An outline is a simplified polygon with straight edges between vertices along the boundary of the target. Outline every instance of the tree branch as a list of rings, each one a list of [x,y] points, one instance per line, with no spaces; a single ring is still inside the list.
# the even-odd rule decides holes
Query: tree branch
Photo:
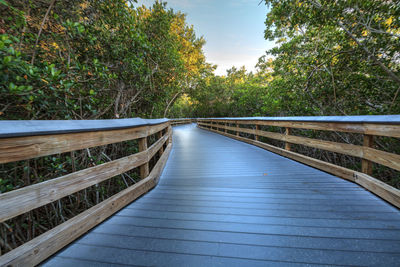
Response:
[[[182,91],[178,91],[180,92],[177,92],[168,104],[164,112],[164,115],[162,116],[166,117],[168,111],[170,106],[175,100],[179,95],[180,93],[181,95]]]
[[[45,23],[50,12],[56,1],[57,0],[52,0],[50,4],[42,21],[37,38],[36,39],[33,54],[31,59],[31,63],[33,66],[35,58],[37,50],[38,43]]]

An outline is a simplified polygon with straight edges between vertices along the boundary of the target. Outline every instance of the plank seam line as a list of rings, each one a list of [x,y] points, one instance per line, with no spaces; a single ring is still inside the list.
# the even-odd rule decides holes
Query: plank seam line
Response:
[[[323,200],[328,201],[337,200],[341,200],[354,201],[354,197],[353,199],[345,199],[341,198],[335,199],[326,199],[306,198],[273,198],[269,197],[265,199],[273,199],[294,200],[312,200],[319,201]],[[234,201],[218,201],[220,202],[239,203],[259,203],[263,204],[265,202],[252,202]],[[366,198],[365,200],[363,199],[358,199],[361,201],[366,201],[370,200],[371,202],[376,202],[375,200],[371,200],[369,199],[371,198]],[[156,198],[158,197],[150,196],[144,196],[147,198]],[[188,198],[182,198],[180,199],[173,199],[176,200],[185,200]],[[171,199],[169,198],[157,198],[160,199]]]
[[[219,203],[217,202],[224,203],[231,203],[250,204],[248,203],[257,204],[287,204],[285,203],[276,203],[252,202],[246,202],[226,201],[222,201],[218,200],[218,201],[205,200],[201,200],[185,199],[186,198],[180,199],[163,198],[151,197],[147,197],[145,196],[141,198],[144,199],[153,199],[172,200],[190,200],[198,202],[199,201],[209,201],[215,203]],[[329,213],[333,212],[337,212],[348,213],[348,212],[355,213],[372,213],[369,211],[370,212],[365,211],[365,212],[360,211],[356,212],[350,211],[344,211],[334,210],[332,211],[317,211],[320,212],[329,212]],[[308,211],[310,210],[304,209],[305,210],[293,209],[269,209],[267,210],[272,210],[291,211]],[[374,213],[391,213],[398,214],[398,212],[396,211],[374,211]]]
[[[223,256],[209,255],[205,254],[195,253],[182,253],[157,250],[134,249],[130,248],[126,248],[118,247],[103,245],[94,245],[82,243],[78,244],[81,245],[92,247],[99,247],[108,248],[121,249],[133,251],[149,252],[162,253],[168,254],[183,255],[199,256],[208,257],[213,256],[211,257],[215,258],[238,259],[265,262],[272,262],[293,263],[303,264],[314,265],[318,265],[318,266],[322,265],[339,266],[344,266],[342,265],[335,264],[329,263],[316,263],[308,262],[294,261],[290,261],[276,260],[268,259],[262,260],[264,259],[247,258],[243,257]],[[363,265],[350,265],[346,264],[346,266],[358,267],[359,266],[365,266]]]
[[[118,217],[130,218],[151,219],[161,220],[176,221],[201,222],[221,223],[234,224],[256,225],[265,226],[276,226],[291,227],[308,228],[329,229],[346,229],[367,230],[392,231],[398,231],[400,234],[400,229],[392,229],[370,228],[362,228],[348,227],[344,227],[314,226],[309,226],[281,224],[256,223],[243,222],[225,221],[204,220],[184,219],[160,218],[156,217],[136,216],[124,215],[116,214],[113,216]]]
[[[355,221],[366,221],[364,218],[362,219],[337,218],[322,218],[314,217],[286,216],[258,215],[234,214],[236,213],[222,213],[202,212],[198,212],[180,211],[160,210],[144,208],[130,208],[129,206],[124,209],[133,210],[154,211],[168,212],[183,213],[201,214],[222,215],[226,215],[231,216],[229,215],[238,216],[258,217],[267,218],[273,218],[277,217],[278,218],[290,218],[307,219],[328,220],[337,220],[344,221],[342,220]],[[367,220],[369,221],[373,221],[380,222],[384,221],[396,223],[396,222],[400,222],[400,220],[390,220],[372,219]],[[400,228],[394,228],[394,230],[400,230]],[[364,229],[369,229],[367,228],[361,228]],[[177,205],[172,205],[175,206],[179,206]]]
[[[348,188],[353,189],[363,190],[358,187],[344,185],[336,186],[338,185],[332,186],[327,186],[327,184],[321,184],[318,186],[313,185],[309,185],[302,183],[290,182],[286,182],[279,183],[277,182],[276,184],[281,186],[264,187],[261,189],[288,189],[287,185],[295,185],[297,186],[302,185],[303,188],[317,189],[322,188],[320,189],[330,188],[339,190]],[[230,188],[235,189],[241,189],[239,190],[213,190],[214,187],[208,186],[198,186],[201,188],[200,192],[216,192],[251,193],[256,193],[261,190],[258,188],[254,188],[254,191],[249,191],[253,188],[246,188],[242,190],[242,188]],[[194,189],[199,187],[195,186],[188,186],[174,185],[162,184],[158,190],[165,191],[198,191]],[[181,179],[184,181],[189,179]],[[293,188],[288,190],[294,190]],[[285,183],[286,185],[281,185]],[[300,190],[299,188],[295,190]],[[222,188],[223,187],[217,187]],[[228,188],[230,187],[225,187]]]
[[[383,254],[389,254],[400,255],[400,251],[398,252],[382,252],[378,251],[358,250],[344,250],[338,249],[316,248],[299,247],[291,246],[292,247],[284,246],[280,246],[264,245],[244,243],[227,242],[219,241],[210,241],[190,239],[169,238],[157,237],[148,236],[132,235],[128,235],[112,233],[101,232],[93,231],[93,233],[103,235],[108,235],[126,237],[131,237],[149,239],[169,240],[184,241],[197,242],[202,243],[225,244],[260,247],[283,248],[295,249],[308,250],[312,250],[321,251],[319,250],[328,251],[353,252],[356,253],[363,252]],[[77,243],[81,243],[79,239]]]
[[[254,191],[255,192],[235,191],[215,190],[210,190],[214,187],[210,187],[210,189],[208,190],[202,190],[186,189],[182,189],[160,188],[156,191],[164,191],[193,192],[211,192],[232,193],[238,193],[242,194],[247,193],[260,193],[262,192],[258,192]],[[291,190],[296,191],[300,191],[305,189],[314,190],[330,188],[334,189],[338,191],[342,191],[344,189],[348,188],[347,186],[339,187],[326,187],[328,186],[314,187],[305,186],[301,188],[289,188],[291,189],[284,187],[264,187],[263,189]],[[354,189],[359,189],[357,190],[349,190],[350,192],[357,191],[365,191],[358,188],[351,188]]]
[[[301,204],[295,203],[275,202],[257,203],[255,204],[267,204],[266,208],[243,207],[241,206],[228,206],[230,207],[222,206],[201,205],[185,204],[168,204],[156,202],[149,201],[153,198],[149,198],[139,202],[145,204],[155,204],[171,206],[171,205],[182,206],[202,207],[221,208],[243,209],[264,210],[271,210],[294,211],[311,211],[309,212],[317,211],[321,210],[311,210],[307,209],[303,210],[294,209],[296,210],[288,209],[278,209],[268,208],[268,205],[281,206],[304,206],[304,205],[316,207],[326,207],[330,208],[337,207],[339,208],[351,205],[349,204],[344,204],[340,205],[334,204],[329,206],[325,205],[314,204],[308,203]],[[350,206],[359,207],[374,207],[387,208],[387,206],[382,206],[381,204],[373,205],[359,205],[355,204]],[[216,201],[196,200],[191,201],[196,203],[203,202],[211,202],[216,203],[214,202],[224,203],[224,201]],[[163,199],[165,200],[175,202],[182,199]],[[328,211],[339,212],[342,210],[336,209]],[[387,211],[390,213],[396,213],[396,211]],[[326,209],[321,211],[323,212],[328,210]],[[365,211],[358,211],[361,212],[367,212]],[[387,213],[386,211],[381,213]],[[371,211],[374,212],[376,211]]]
[[[197,188],[198,185],[193,186],[189,184],[187,185],[182,185],[180,182],[183,181],[188,181],[193,182],[190,180],[197,181],[198,181],[199,178],[194,179],[190,178],[184,179],[180,179],[174,178],[174,180],[171,179],[170,182],[163,181],[160,185],[160,187],[174,187],[193,188]],[[329,186],[325,185],[335,185],[328,188],[332,188],[353,188],[351,189],[357,188],[361,190],[365,190],[363,189],[358,187],[353,184],[352,184],[348,186],[345,184],[340,184],[336,185],[335,183],[317,183],[313,182],[307,185],[320,185],[322,186],[319,186],[324,188]],[[286,185],[284,184],[290,185],[294,184],[295,185],[305,185],[304,182],[299,182],[295,181],[285,180],[286,181],[278,182],[274,182],[270,181],[265,185]],[[239,188],[242,189],[242,187],[238,187],[226,186],[226,183],[225,186],[215,187],[215,188],[227,188],[235,189]],[[244,189],[259,189],[261,188],[259,187],[248,187]],[[199,187],[204,188],[214,188],[209,186],[202,186],[202,185]],[[269,188],[264,186],[260,189],[267,189]],[[173,182],[179,182],[178,184],[173,184]],[[275,187],[270,187],[273,188],[277,188]]]
[[[107,222],[111,225],[117,225],[139,227],[146,228],[161,229],[184,230],[190,230],[208,232],[215,232],[219,233],[220,232],[238,234],[260,235],[273,236],[281,236],[306,238],[325,239],[351,240],[365,240],[376,241],[393,242],[398,243],[398,239],[383,239],[379,238],[349,237],[338,237],[320,236],[298,235],[281,234],[271,233],[249,232],[238,231],[218,230],[209,229],[191,228],[166,227],[158,226],[140,225],[134,224],[120,223],[116,223],[109,221]]]
[[[217,195],[197,194],[188,194],[180,193],[179,196],[187,196],[204,197],[236,197],[243,198],[262,199],[270,199],[269,197],[255,196],[242,196],[222,195]],[[330,195],[339,196],[344,196],[351,195],[355,196],[355,192],[363,192],[361,193],[356,195],[359,196],[368,195],[368,193],[367,192],[359,191],[350,191],[347,193],[342,193],[344,194],[337,193],[333,193],[325,194],[321,192],[311,192],[315,195],[317,195],[332,196]],[[271,193],[274,194],[282,194],[287,195],[298,194],[296,193]],[[167,193],[159,192],[159,194],[164,195],[169,195],[173,193]],[[266,194],[270,194],[267,191]],[[303,194],[307,194],[309,193],[305,193]]]
[[[62,256],[58,255],[54,257],[54,259],[57,258],[69,259],[82,261],[89,262],[101,263],[112,264],[115,266],[115,265],[122,266],[141,267],[146,267],[146,265],[137,265],[127,264],[123,264],[112,262],[103,261],[87,259],[82,258],[78,257],[74,257]]]
[[[278,200],[294,200],[298,203],[297,201],[301,200],[302,201],[306,200],[307,201],[314,201],[314,200],[319,202],[324,201],[332,202],[332,199],[324,198],[281,198],[269,197],[265,199]],[[241,203],[252,203],[267,204],[270,202],[259,202],[239,201],[233,201],[219,200],[217,202]],[[152,196],[146,196],[146,198],[166,199],[173,200],[192,200],[189,198],[171,198]],[[338,201],[345,201],[349,202],[354,201],[354,197],[353,199],[348,199],[338,198],[333,200]],[[359,199],[365,202],[371,202],[376,203],[377,201],[373,199],[367,198],[369,199]],[[201,201],[209,201],[207,200],[201,199],[203,200]],[[212,201],[217,201],[215,200],[209,200]],[[180,196],[182,195],[178,195],[176,196]],[[215,196],[213,197],[217,197],[219,196]],[[172,194],[171,194],[169,195],[174,195]]]
[[[196,191],[194,190],[186,190],[188,191],[182,190],[178,190],[162,189],[158,189],[158,191],[175,191],[183,193],[183,195],[186,195],[185,192],[196,192],[203,193],[201,192],[208,193],[210,192],[227,193],[246,194],[247,192],[242,192],[224,191],[203,190]],[[365,190],[343,190],[343,188],[339,188],[337,189],[330,189],[330,193],[334,191],[336,196],[337,195],[346,195],[350,193],[359,192],[365,192]],[[296,191],[304,191],[308,190],[313,191],[316,193],[314,190],[320,190],[324,189],[322,187],[316,188],[305,187],[303,188],[290,189],[280,188],[262,188],[265,189],[279,190]],[[207,196],[209,195],[203,194],[197,194],[200,196]],[[254,198],[266,198],[264,197],[260,197],[254,196]],[[281,194],[294,194],[292,193],[278,193]],[[247,193],[254,193],[256,194],[258,192],[249,192]],[[336,192],[346,192],[342,194]],[[330,195],[328,194],[323,194],[326,195]]]
[[[353,204],[350,206],[372,207],[370,206],[383,207],[388,207],[381,204],[370,205],[358,204]],[[193,205],[175,204],[178,206],[186,206],[205,207],[222,207],[224,206],[219,206],[199,205]],[[287,205],[293,205],[304,206],[304,204],[294,203],[276,203],[270,202],[272,203],[265,203],[268,204]],[[350,205],[348,204],[335,204],[337,203],[334,204],[329,206],[329,207],[333,207],[337,206],[340,207],[344,206],[348,207]],[[307,206],[314,206],[323,207],[327,207],[327,205],[315,204],[307,204]],[[170,205],[172,204],[167,204],[156,202],[155,201],[154,204],[163,205]],[[260,209],[258,208],[251,208],[246,207],[245,209]],[[269,210],[267,209],[261,209],[264,210]],[[230,208],[234,208],[236,207],[232,207]],[[149,202],[152,203],[154,203],[153,202]],[[144,204],[146,203],[145,201]]]

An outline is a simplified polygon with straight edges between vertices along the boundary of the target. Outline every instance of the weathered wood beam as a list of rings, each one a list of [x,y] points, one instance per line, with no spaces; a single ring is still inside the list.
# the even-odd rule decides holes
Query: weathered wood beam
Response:
[[[400,208],[400,190],[392,187],[366,174],[342,167],[316,159],[297,153],[283,149],[261,142],[223,132],[208,129],[207,127],[202,126],[203,122],[200,122],[199,127],[203,129],[212,131],[235,139],[261,147],[275,153],[289,158],[324,171],[345,179],[349,180],[358,184],[395,206]],[[367,147],[365,151],[375,150]],[[395,161],[400,162],[396,156]],[[383,151],[379,151],[383,153],[387,153]],[[399,156],[394,154],[388,153],[394,155]]]
[[[155,166],[147,178],[142,180],[130,187],[118,193],[104,201],[78,215],[28,242],[0,257],[0,266],[34,266],[40,263],[97,225],[151,189],[157,184],[162,171],[165,165],[173,144],[169,144],[164,153]]]
[[[99,146],[126,141],[134,139],[142,138],[157,132],[165,128],[170,124],[168,122],[152,126],[144,126],[132,128],[116,130],[89,132],[61,134],[44,135],[24,137],[0,138],[0,163],[12,162],[50,155]]]
[[[4,221],[47,204],[96,184],[140,166],[146,163],[161,149],[163,145],[169,138],[170,132],[161,138],[150,147],[144,151],[122,158],[69,174],[64,176],[28,186],[9,192],[0,195],[0,222]]]

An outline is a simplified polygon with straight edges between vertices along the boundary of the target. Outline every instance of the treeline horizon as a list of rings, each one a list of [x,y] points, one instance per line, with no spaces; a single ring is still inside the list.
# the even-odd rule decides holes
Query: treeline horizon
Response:
[[[196,35],[192,26],[187,24],[185,14],[169,8],[167,2],[156,1],[151,7],[139,6],[133,1],[118,0],[66,1],[30,1],[28,5],[24,0],[4,1],[0,2],[1,19],[0,24],[0,91],[0,119],[86,119],[184,117],[300,116],[394,114],[400,114],[400,80],[399,76],[400,64],[400,8],[390,1],[347,1],[340,3],[289,0],[283,1],[265,0],[270,9],[266,17],[265,39],[276,41],[277,46],[260,56],[255,72],[249,72],[243,67],[233,67],[221,76],[213,74],[216,66],[207,62],[203,50],[205,39]]]
[[[265,39],[275,41],[276,46],[260,57],[254,73],[249,73],[243,68],[232,67],[223,78],[215,75],[207,77],[195,93],[187,95],[192,99],[189,104],[184,99],[176,105],[177,115],[182,116],[189,113],[193,117],[290,116],[353,115],[400,114],[400,7],[393,1],[322,1],[266,0],[269,10],[266,19]]]

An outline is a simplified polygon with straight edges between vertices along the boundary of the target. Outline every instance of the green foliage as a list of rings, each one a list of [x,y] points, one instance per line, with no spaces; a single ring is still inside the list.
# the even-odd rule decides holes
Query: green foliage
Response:
[[[271,86],[283,91],[293,114],[326,115],[365,114],[383,114],[398,113],[400,109],[399,100],[397,96],[400,85],[398,52],[400,48],[400,8],[389,1],[308,1],[288,0],[284,1],[266,0],[271,10],[267,15],[265,37],[272,40],[277,40],[279,46],[268,52],[275,57],[273,64],[273,74],[274,80],[280,80],[277,85],[274,81]]]
[[[27,6],[24,1],[0,1],[0,12],[4,20],[0,20],[1,39],[0,44],[0,101],[1,119],[74,119],[117,118],[138,116],[145,117],[159,117],[168,114],[168,110],[176,99],[174,96],[194,88],[202,70],[208,68],[202,50],[205,40],[196,37],[192,27],[186,26],[185,15],[167,8],[165,3],[157,2],[150,8],[136,7],[124,0],[58,1],[52,7],[47,3],[32,0]],[[47,9],[51,11],[46,18]]]
[[[189,94],[193,103],[193,113],[201,117],[230,116],[282,116],[319,115],[348,115],[393,114],[400,113],[400,18],[400,7],[390,1],[311,1],[289,0],[266,0],[265,2],[269,7],[266,22],[265,38],[276,42],[277,46],[259,59],[257,73],[246,73],[245,69],[233,69],[227,71],[227,76],[217,77],[211,74],[204,78],[196,92]],[[273,56],[273,60],[266,57]]]
[[[65,119],[141,117],[243,116],[380,114],[400,113],[399,92],[400,10],[398,6],[389,1],[330,1],[266,0],[269,10],[266,21],[265,39],[275,40],[278,46],[267,52],[275,58],[269,61],[265,55],[259,59],[257,73],[247,73],[245,69],[229,69],[226,76],[216,76],[212,73],[215,67],[207,64],[202,49],[205,39],[196,37],[192,26],[187,26],[185,15],[168,8],[166,3],[156,1],[151,8],[139,7],[124,0],[56,1],[54,6],[38,1],[31,1],[27,6],[23,0],[0,1],[1,18],[0,23],[0,119]],[[44,16],[50,7],[49,15]]]

